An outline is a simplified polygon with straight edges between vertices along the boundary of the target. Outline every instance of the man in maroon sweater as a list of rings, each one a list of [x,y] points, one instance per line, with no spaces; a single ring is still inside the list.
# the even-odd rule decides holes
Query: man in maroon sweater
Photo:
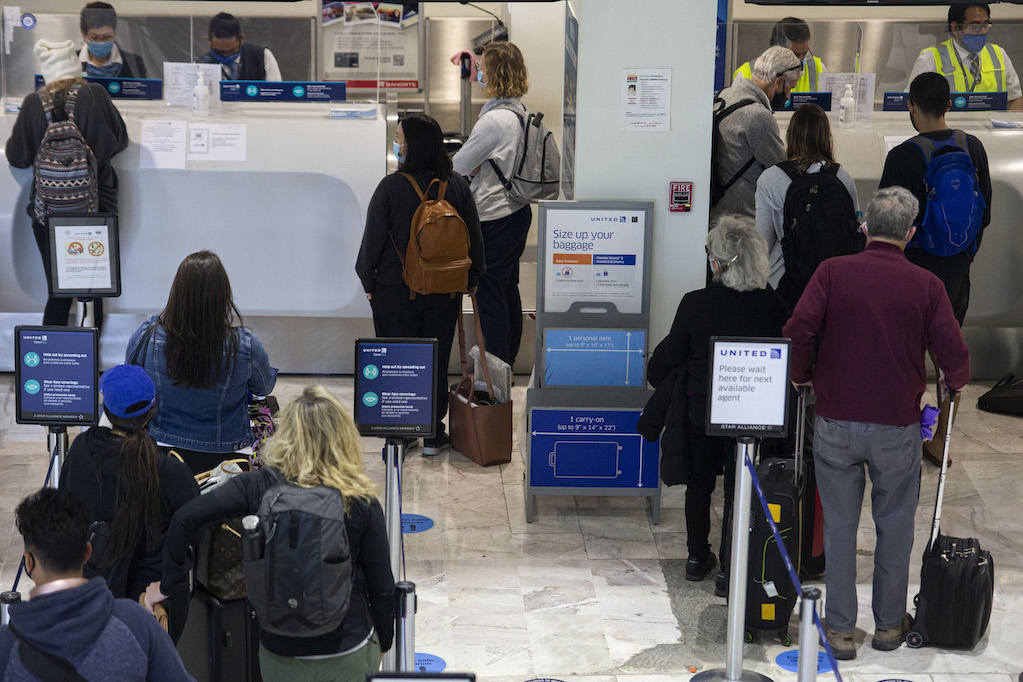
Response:
[[[824,512],[824,541],[828,564],[826,579],[827,635],[837,659],[856,658],[854,635],[857,616],[856,573],[856,540],[867,471],[872,482],[871,508],[876,530],[872,605],[875,625],[872,647],[885,651],[899,648],[911,621],[906,609],[909,564],[920,485],[920,400],[926,385],[925,354],[929,345],[941,360],[948,388],[959,391],[970,379],[969,354],[942,282],[933,274],[908,262],[902,250],[913,235],[918,203],[912,193],[898,186],[880,190],[866,209],[867,246],[860,254],[829,259],[817,268],[783,333],[792,340],[792,379],[796,385],[812,385],[818,401],[813,448],[817,481]]]

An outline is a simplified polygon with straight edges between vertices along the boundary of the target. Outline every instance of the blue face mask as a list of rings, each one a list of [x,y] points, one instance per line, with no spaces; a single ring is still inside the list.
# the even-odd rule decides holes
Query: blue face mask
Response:
[[[986,45],[988,36],[984,34],[978,35],[970,35],[964,34],[961,39],[964,46],[970,53],[979,53]]]
[[[477,70],[477,80],[478,82],[481,86],[485,86],[486,84],[483,79],[483,73],[481,70]]]
[[[240,54],[240,50],[232,55],[230,56],[224,56],[217,52],[211,49],[209,53],[215,61],[225,66],[229,66],[237,60]]]
[[[89,52],[94,56],[101,59],[108,57],[111,53],[114,43],[112,40],[107,42],[91,42],[87,43]]]
[[[392,141],[393,148],[393,152],[395,156],[400,164],[405,164],[406,156],[400,154],[401,145],[396,141]]]

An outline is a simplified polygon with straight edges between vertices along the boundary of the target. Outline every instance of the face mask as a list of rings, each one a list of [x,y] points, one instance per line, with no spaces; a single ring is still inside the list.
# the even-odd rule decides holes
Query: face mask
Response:
[[[89,52],[94,56],[102,59],[108,57],[111,53],[114,43],[112,40],[107,42],[91,42],[87,43]]]
[[[477,78],[476,78],[478,82],[481,86],[485,86],[486,85],[483,79],[483,73],[481,70],[477,70]]]
[[[968,35],[964,34],[962,37],[962,43],[967,50],[972,53],[977,53],[984,49],[987,42],[987,35]]]
[[[393,148],[393,152],[395,156],[400,164],[405,164],[406,156],[400,154],[401,145],[396,141],[392,141]]]
[[[784,91],[780,91],[772,97],[771,102],[772,109],[777,110],[785,108],[788,104],[788,98],[785,96]]]
[[[225,66],[228,66],[234,63],[238,58],[240,54],[240,50],[232,55],[227,57],[211,49],[209,53],[217,62]]]

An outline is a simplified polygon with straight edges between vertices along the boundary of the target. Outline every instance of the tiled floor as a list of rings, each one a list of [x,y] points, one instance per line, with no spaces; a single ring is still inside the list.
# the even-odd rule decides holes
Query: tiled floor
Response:
[[[451,450],[429,460],[413,449],[405,463],[404,512],[427,515],[437,523],[433,530],[405,536],[406,576],[416,584],[420,604],[416,622],[417,651],[443,658],[449,671],[473,671],[480,680],[499,682],[546,678],[609,682],[674,682],[691,678],[690,666],[700,670],[724,667],[726,605],[713,595],[713,581],[694,583],[684,581],[685,539],[681,489],[664,489],[661,524],[655,526],[638,498],[540,497],[536,523],[525,523],[522,483],[525,469],[517,450],[511,464],[484,470]],[[954,464],[949,475],[942,527],[952,534],[976,536],[994,556],[996,567],[995,605],[988,634],[973,652],[908,648],[882,654],[868,646],[872,625],[869,602],[874,532],[867,509],[862,517],[859,556],[860,607],[858,659],[840,664],[843,679],[859,682],[899,679],[914,682],[1016,682],[1023,667],[1023,419],[977,412],[974,401],[985,388],[979,383],[968,388],[953,437]],[[13,375],[0,375],[0,588],[9,589],[23,548],[13,524],[13,506],[44,479],[47,462],[44,430],[14,424]],[[768,636],[745,647],[745,667],[780,681],[797,678],[774,663],[785,648]],[[321,383],[351,407],[353,390],[351,378],[283,376],[274,392],[283,405],[309,383]],[[928,532],[938,470],[926,462],[914,553],[918,557]],[[366,465],[382,485],[381,440],[365,439]],[[518,405],[524,404],[524,388],[512,389]],[[911,595],[919,581],[911,575]]]

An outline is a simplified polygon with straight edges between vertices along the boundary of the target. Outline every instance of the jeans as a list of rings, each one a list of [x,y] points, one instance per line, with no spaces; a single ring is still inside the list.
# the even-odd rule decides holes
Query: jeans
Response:
[[[857,616],[856,573],[857,533],[865,483],[865,473],[869,473],[871,484],[871,510],[876,530],[873,579],[872,606],[876,629],[891,629],[900,625],[906,612],[909,566],[914,537],[914,520],[920,492],[921,442],[919,425],[895,426],[827,419],[817,415],[813,445],[817,483],[824,515],[824,543],[827,560],[826,585],[826,613],[828,627],[837,633],[854,632]]]
[[[486,272],[479,280],[477,295],[479,314],[487,352],[498,357],[509,364],[513,363],[519,349],[522,332],[522,307],[518,288],[519,278],[519,260],[523,252],[532,218],[530,206],[526,205],[511,215],[495,220],[481,222],[485,250]]]

